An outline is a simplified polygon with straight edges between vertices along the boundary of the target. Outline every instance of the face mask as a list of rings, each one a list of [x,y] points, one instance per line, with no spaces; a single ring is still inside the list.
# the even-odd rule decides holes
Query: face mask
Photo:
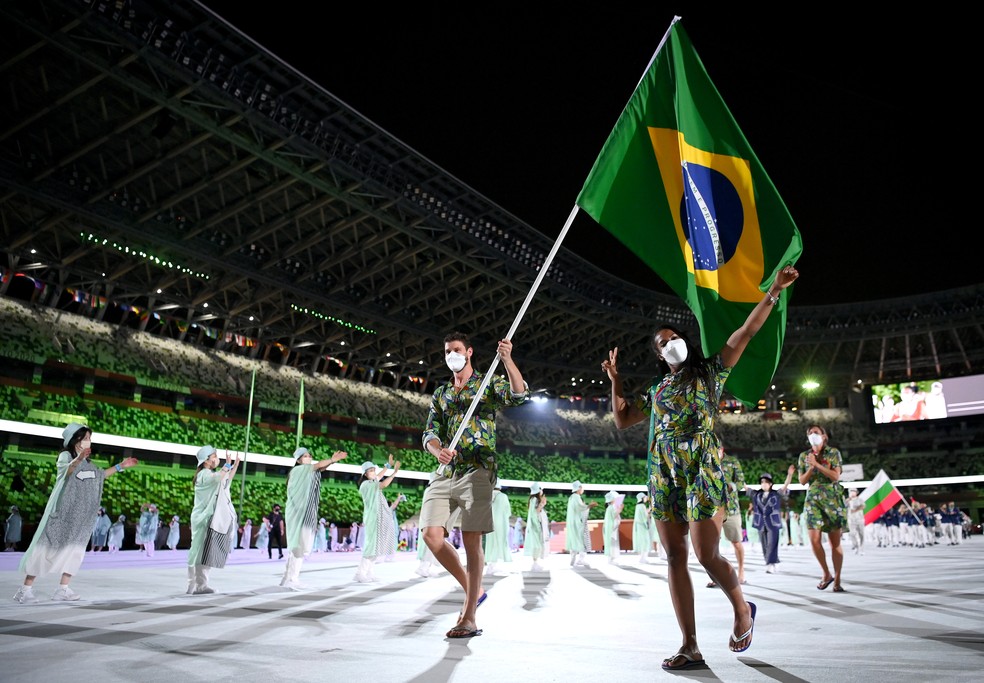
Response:
[[[80,441],[80,445],[83,452],[84,451],[91,448],[91,440],[89,439],[84,439]]]
[[[465,366],[467,362],[467,358],[466,356],[456,352],[451,352],[446,355],[446,364],[452,372],[460,372]]]
[[[820,447],[823,443],[823,436],[815,433],[808,434],[808,440],[812,447]]]
[[[679,365],[685,362],[688,356],[688,349],[686,343],[683,339],[675,339],[668,342],[663,349],[663,355],[666,362],[672,365]]]

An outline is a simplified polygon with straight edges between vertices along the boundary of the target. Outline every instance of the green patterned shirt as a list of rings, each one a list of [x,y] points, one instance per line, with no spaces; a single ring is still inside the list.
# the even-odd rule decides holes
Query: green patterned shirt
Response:
[[[731,454],[725,453],[721,460],[721,465],[725,480],[727,484],[727,516],[731,516],[740,514],[740,508],[739,497],[745,490],[746,485],[741,465],[739,459]]]
[[[506,377],[499,375],[493,377],[456,446],[457,455],[443,473],[447,478],[456,473],[463,474],[484,467],[497,476],[495,416],[497,409],[522,405],[529,398],[529,388],[526,384],[522,393],[514,394]],[[459,392],[455,389],[452,381],[439,387],[434,393],[422,439],[424,451],[429,440],[437,439],[442,446],[449,445],[459,427],[464,416],[481,386],[483,375],[476,370]]]

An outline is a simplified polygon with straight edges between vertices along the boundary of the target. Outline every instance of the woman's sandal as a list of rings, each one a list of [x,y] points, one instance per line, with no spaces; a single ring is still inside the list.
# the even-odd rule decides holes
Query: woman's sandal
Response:
[[[705,660],[701,657],[699,653],[695,656],[681,650],[669,658],[664,659],[661,666],[663,670],[671,671],[678,670],[683,670],[705,665]],[[682,663],[673,666],[672,661],[682,659]]]

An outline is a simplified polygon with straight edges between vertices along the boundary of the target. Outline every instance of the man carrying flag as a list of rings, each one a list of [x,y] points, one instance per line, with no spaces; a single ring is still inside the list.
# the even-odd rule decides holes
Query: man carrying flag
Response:
[[[865,525],[871,524],[877,520],[887,511],[899,504],[904,499],[889,479],[884,470],[880,470],[869,485],[859,494],[864,504],[864,521]]]
[[[735,619],[728,649],[741,653],[751,646],[756,606],[745,601],[735,570],[719,551],[720,529],[712,518],[728,497],[713,425],[726,380],[733,395],[747,404],[756,404],[775,372],[784,334],[786,298],[781,295],[799,276],[794,264],[801,251],[800,237],[784,205],[711,82],[681,26],[675,21],[613,130],[578,197],[578,204],[657,272],[689,304],[701,325],[701,346],[691,343],[682,331],[666,324],[658,327],[652,340],[662,377],[634,401],[624,398],[615,347],[601,366],[612,382],[611,403],[616,426],[621,429],[649,419],[648,492],[657,529],[667,554],[670,590],[683,642],[677,653],[663,660],[664,670],[681,670],[705,664],[696,641],[693,587],[687,564],[689,534],[698,559],[732,604]]]

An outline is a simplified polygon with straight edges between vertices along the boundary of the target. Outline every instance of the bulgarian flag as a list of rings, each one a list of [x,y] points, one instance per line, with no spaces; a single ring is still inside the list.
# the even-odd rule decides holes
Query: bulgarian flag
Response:
[[[698,321],[704,355],[717,354],[762,298],[780,268],[795,263],[803,250],[800,234],[785,205],[704,68],[689,39],[676,17],[601,151],[579,195],[576,204],[649,266],[691,309]],[[785,331],[789,287],[728,378],[727,390],[746,405],[755,405],[769,385],[779,362]]]
[[[904,500],[883,470],[879,471],[867,488],[859,494],[864,503],[864,517],[865,525],[871,524],[881,517],[884,513]]]

